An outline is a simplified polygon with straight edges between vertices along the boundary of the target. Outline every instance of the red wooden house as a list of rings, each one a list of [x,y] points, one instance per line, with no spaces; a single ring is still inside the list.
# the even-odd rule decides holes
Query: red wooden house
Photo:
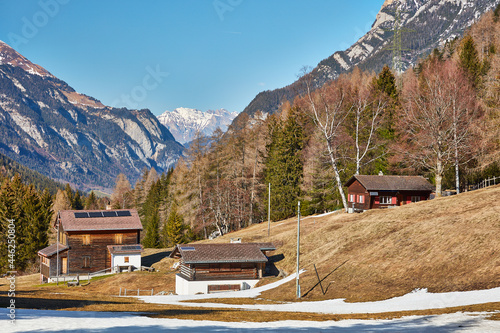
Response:
[[[53,227],[57,232],[57,242],[39,251],[41,280],[46,281],[57,276],[93,273],[119,265],[140,268],[140,256],[142,249],[140,242],[140,233],[142,225],[136,210],[79,211],[68,210],[59,212]]]
[[[170,257],[179,259],[180,272],[176,276],[176,293],[182,295],[222,291],[248,289],[254,286],[263,275],[268,258],[266,256],[268,251],[274,251],[276,247],[271,243],[230,243],[226,244],[197,244],[177,245],[171,254]]]
[[[348,180],[345,185],[348,189],[348,209],[355,211],[364,211],[369,209],[384,208],[388,208],[429,199],[430,195],[433,190],[433,186],[424,178],[420,176],[396,176],[374,175],[355,175]]]

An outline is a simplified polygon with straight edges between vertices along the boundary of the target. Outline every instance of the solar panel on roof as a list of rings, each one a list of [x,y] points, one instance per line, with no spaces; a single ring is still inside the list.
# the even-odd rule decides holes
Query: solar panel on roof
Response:
[[[104,213],[103,211],[103,216],[106,217],[115,217],[117,216],[116,211],[105,211]]]
[[[87,213],[85,212],[75,212],[74,214],[75,218],[87,218],[89,217]]]
[[[196,249],[193,247],[189,247],[190,246],[186,247],[180,247],[181,250],[186,251],[193,251]]]
[[[131,215],[130,211],[117,211],[116,214],[117,212],[117,216],[122,217],[131,216]]]
[[[121,249],[124,250],[141,250],[141,246],[139,245],[130,245],[128,246],[122,246]]]
[[[89,212],[88,215],[89,213],[89,217],[94,218],[99,217],[103,217],[102,212]]]

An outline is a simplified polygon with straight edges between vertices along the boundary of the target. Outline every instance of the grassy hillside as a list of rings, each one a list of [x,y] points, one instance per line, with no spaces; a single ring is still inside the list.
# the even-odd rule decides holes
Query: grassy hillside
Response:
[[[301,225],[301,266],[308,271],[300,277],[303,299],[310,300],[345,298],[349,301],[367,301],[384,299],[402,295],[418,288],[426,288],[431,292],[459,291],[500,287],[500,186],[385,210],[376,210],[358,214],[337,214],[321,217],[308,217],[303,219]],[[281,254],[285,257],[275,265],[290,274],[296,270],[296,230],[297,218],[272,223],[271,238],[267,238],[267,223],[256,225],[241,231],[226,235],[213,242],[228,242],[231,237],[242,237],[244,242],[257,241],[273,241],[278,248],[274,254],[278,258]],[[262,297],[279,300],[295,300],[295,281],[278,289],[266,292]],[[327,294],[323,295],[313,268],[314,263],[317,268]]]
[[[441,292],[491,288],[500,286],[500,241],[498,237],[500,229],[500,185],[495,187],[386,210],[371,211],[360,214],[337,214],[321,217],[306,217],[301,222],[301,266],[308,271],[301,276],[302,300],[345,298],[349,301],[370,301],[384,299],[408,293],[417,288],[427,288],[432,292]],[[20,308],[33,308],[102,311],[138,311],[152,315],[171,318],[235,321],[269,321],[290,319],[299,320],[336,320],[340,319],[395,318],[407,315],[426,315],[464,311],[497,311],[500,303],[492,303],[473,306],[423,311],[386,313],[382,314],[324,315],[293,313],[266,313],[261,311],[202,309],[145,303],[133,298],[116,298],[120,288],[148,290],[171,292],[175,287],[175,272],[171,270],[173,260],[164,257],[169,253],[164,249],[146,249],[143,263],[161,270],[153,273],[139,272],[119,274],[92,281],[89,285],[73,288],[48,284],[39,285],[39,275],[23,276],[16,280],[16,306]],[[211,242],[229,242],[231,237],[242,237],[244,242],[257,241],[273,241],[278,248],[271,258],[284,258],[276,263],[277,267],[290,273],[295,270],[296,250],[296,218],[272,223],[271,238],[267,238],[267,222],[219,238]],[[295,299],[295,281],[266,292],[258,299],[213,299],[209,302],[269,303]],[[10,287],[7,280],[0,280],[0,306],[7,306],[9,301],[5,291]],[[312,264],[316,264],[326,293],[322,295]],[[278,278],[265,278],[262,282],[267,283]]]

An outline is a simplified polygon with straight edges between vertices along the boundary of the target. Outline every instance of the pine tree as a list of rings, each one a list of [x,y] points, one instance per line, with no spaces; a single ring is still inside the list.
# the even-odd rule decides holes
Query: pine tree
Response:
[[[149,248],[159,248],[160,246],[159,223],[159,212],[154,212],[149,218],[146,229],[146,234],[143,240],[143,243],[144,247]]]
[[[468,74],[471,81],[473,85],[477,88],[480,86],[481,74],[481,63],[479,59],[474,40],[471,35],[466,35],[462,41],[462,47],[459,56],[460,61],[459,63],[463,70]]]
[[[13,270],[12,268],[7,269],[8,259],[8,224],[11,219],[15,227],[15,232],[14,237],[10,239],[15,241],[16,250],[15,255],[15,269],[22,270],[32,266],[36,262],[38,250],[48,245],[48,239],[47,232],[50,224],[52,199],[48,190],[45,190],[41,196],[33,184],[28,186],[23,184],[19,175],[15,175],[11,180],[5,179],[2,183],[0,190],[0,271]]]
[[[41,200],[33,185],[31,185],[26,188],[23,199],[23,206],[22,208],[25,213],[24,223],[22,224],[24,237],[23,242],[25,246],[19,247],[17,254],[18,259],[22,264],[25,267],[31,263],[34,263],[37,256],[37,251],[47,246],[48,241],[47,236],[47,232],[51,221],[46,219],[47,216],[43,209]]]
[[[85,205],[85,209],[88,210],[97,210],[99,209],[99,205],[98,200],[94,192],[92,190],[86,200]]]
[[[375,80],[375,86],[377,90],[386,94],[390,97],[394,99],[398,99],[398,93],[396,85],[396,80],[394,75],[388,66],[386,64]]]
[[[138,210],[141,217],[142,218],[141,208],[145,200],[147,193],[145,186],[148,177],[149,171],[146,167],[142,170],[142,174],[140,178],[136,181],[133,193],[134,197],[134,205]]]
[[[396,79],[394,75],[388,66],[384,66],[384,67],[380,73],[375,79],[373,83],[376,92],[384,94],[388,97],[388,104],[386,110],[387,110],[384,119],[384,123],[380,131],[380,135],[385,139],[389,140],[393,140],[395,135],[395,117],[399,103],[399,96],[396,84]]]
[[[178,212],[176,202],[172,206],[168,219],[163,229],[163,235],[165,247],[175,246],[175,245],[183,243],[185,239],[184,234],[185,229],[186,231],[186,227],[184,224],[183,217]]]
[[[9,234],[8,232],[9,228],[10,220],[14,220],[14,225],[19,219],[18,215],[19,211],[16,206],[16,199],[13,191],[10,185],[10,181],[7,177],[2,183],[0,190],[0,273],[7,271],[6,267],[7,267],[9,257],[8,256],[8,244]],[[14,244],[17,246],[19,244]]]
[[[66,194],[68,199],[70,203],[70,209],[74,209],[74,195],[72,190],[69,184],[66,184],[65,189]]]
[[[83,210],[84,207],[81,196],[79,191],[76,191],[74,198],[73,197],[72,209],[77,210]]]
[[[271,183],[271,218],[274,220],[284,219],[295,215],[298,200],[301,194],[300,186],[303,173],[303,165],[300,155],[303,146],[304,138],[303,130],[297,121],[297,110],[293,109],[285,121],[278,119],[271,119],[268,130],[269,131],[270,141],[266,147],[267,155],[264,172],[266,183]],[[263,200],[267,206],[268,200],[266,194]]]

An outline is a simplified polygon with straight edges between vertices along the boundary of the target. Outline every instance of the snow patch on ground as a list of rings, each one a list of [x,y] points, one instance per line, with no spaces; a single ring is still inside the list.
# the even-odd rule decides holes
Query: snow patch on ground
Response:
[[[498,332],[500,328],[500,321],[491,321],[486,319],[487,313],[472,314],[468,313],[459,313],[431,316],[412,316],[391,320],[350,320],[315,322],[311,321],[281,321],[257,323],[251,322],[232,322],[200,321],[157,318],[152,318],[133,313],[89,312],[83,311],[28,310],[20,309],[16,310],[16,320],[13,325],[8,319],[8,309],[2,308],[0,312],[0,330],[7,333],[14,332],[116,332],[122,333],[153,332],[159,331],[166,332],[184,332],[188,333],[219,332],[277,332],[281,333],[308,332],[340,332],[344,333],[357,332],[404,332],[408,333],[427,332]]]
[[[358,303],[348,303],[341,299],[336,299],[312,302],[299,302],[276,304],[237,305],[214,303],[189,303],[185,301],[199,299],[240,297],[257,297],[262,291],[274,288],[296,278],[294,273],[287,278],[259,288],[237,292],[229,292],[217,294],[201,295],[148,296],[139,298],[146,302],[152,303],[219,308],[234,308],[250,310],[296,312],[305,312],[331,314],[366,313],[377,313],[401,311],[412,311],[463,306],[493,302],[500,302],[500,287],[495,289],[461,292],[437,293],[430,293],[425,289],[416,290],[403,296],[381,301]]]

